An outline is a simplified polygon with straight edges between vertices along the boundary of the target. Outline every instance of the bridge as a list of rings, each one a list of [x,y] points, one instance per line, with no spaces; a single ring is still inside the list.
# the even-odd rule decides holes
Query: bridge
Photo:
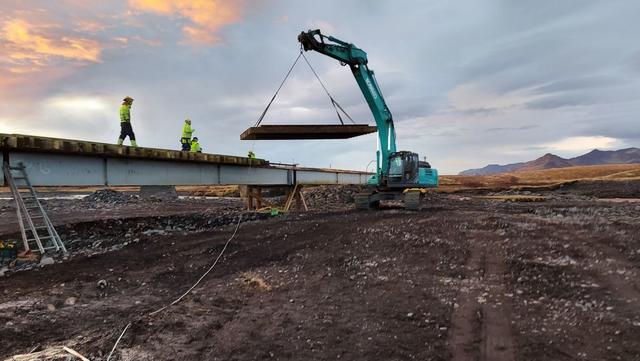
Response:
[[[271,164],[268,160],[215,154],[195,153],[163,149],[122,146],[87,141],[12,134],[0,134],[0,164],[25,167],[32,186],[84,186],[213,185],[284,186],[364,184],[373,174],[365,172],[346,170],[300,167],[292,165]],[[7,181],[0,171],[0,184],[7,186]]]

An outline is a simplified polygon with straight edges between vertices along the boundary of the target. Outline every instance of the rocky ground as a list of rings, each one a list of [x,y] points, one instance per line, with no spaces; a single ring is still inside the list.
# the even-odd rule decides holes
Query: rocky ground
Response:
[[[313,211],[275,216],[242,211],[242,202],[232,199],[184,199],[172,201],[148,201],[133,197],[122,200],[49,200],[50,213],[72,254],[65,259],[57,256],[54,264],[7,272],[0,280],[1,359],[34,351],[26,360],[67,358],[60,346],[71,347],[92,360],[104,360],[127,324],[131,323],[111,360],[526,360],[640,360],[640,204],[638,191],[608,192],[604,201],[583,188],[574,194],[568,189],[532,194],[545,197],[543,201],[519,202],[517,198],[482,198],[475,194],[429,194],[418,212],[409,212],[391,203],[379,211],[359,212],[352,209],[353,189],[323,188],[309,189],[306,198]],[[238,231],[214,270],[182,301],[157,314],[149,314],[181,296],[211,265],[239,224]],[[0,205],[0,235],[16,231],[11,208],[7,201]]]

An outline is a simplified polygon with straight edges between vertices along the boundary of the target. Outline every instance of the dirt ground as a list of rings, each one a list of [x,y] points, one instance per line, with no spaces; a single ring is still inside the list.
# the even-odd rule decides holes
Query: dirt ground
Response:
[[[342,207],[316,207],[314,211],[274,216],[243,212],[241,202],[224,199],[186,199],[168,202],[137,201],[105,206],[88,204],[78,200],[50,201],[51,215],[72,254],[68,259],[56,258],[55,264],[0,276],[0,360],[35,349],[34,354],[60,346],[69,346],[92,360],[104,360],[126,325],[131,324],[111,360],[505,360],[640,360],[640,191],[626,188],[620,197],[608,191],[605,200],[576,186],[537,194],[546,198],[540,202],[506,202],[465,193],[428,195],[419,211],[406,211],[391,204],[378,211],[356,212],[348,197],[333,197]],[[179,303],[156,315],[148,315],[183,294],[208,269],[233,233],[240,218],[240,228],[218,264],[199,286]],[[0,204],[0,235],[16,231],[10,205]]]

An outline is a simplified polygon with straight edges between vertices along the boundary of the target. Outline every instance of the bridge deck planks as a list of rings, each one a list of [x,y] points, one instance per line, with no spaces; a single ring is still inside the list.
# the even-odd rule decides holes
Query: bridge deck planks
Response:
[[[11,151],[38,152],[46,152],[58,154],[64,154],[126,158],[161,160],[176,160],[190,162],[199,162],[247,166],[268,165],[268,161],[261,159],[250,159],[246,157],[241,157],[228,155],[186,152],[182,151],[153,148],[122,146],[111,144],[77,140],[14,134],[0,134],[0,152]]]

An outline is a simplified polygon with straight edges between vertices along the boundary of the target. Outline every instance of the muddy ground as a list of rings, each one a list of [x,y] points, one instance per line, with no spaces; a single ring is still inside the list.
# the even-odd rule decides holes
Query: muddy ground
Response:
[[[625,199],[605,200],[568,189],[544,193],[545,202],[503,202],[470,194],[430,194],[416,213],[390,205],[378,211],[356,212],[347,195],[333,197],[341,206],[323,207],[318,196],[316,211],[275,216],[243,212],[239,201],[219,199],[182,200],[167,202],[132,201],[108,206],[83,203],[79,200],[51,201],[51,215],[72,252],[69,258],[48,266],[6,274],[0,278],[0,358],[67,345],[93,360],[104,360],[126,324],[132,323],[111,360],[599,360],[640,360],[640,209],[639,194],[625,191]],[[199,286],[179,303],[156,315],[149,314],[180,296],[207,270],[233,233],[240,218],[240,228],[218,264]],[[10,207],[0,205],[2,235],[15,231]]]

